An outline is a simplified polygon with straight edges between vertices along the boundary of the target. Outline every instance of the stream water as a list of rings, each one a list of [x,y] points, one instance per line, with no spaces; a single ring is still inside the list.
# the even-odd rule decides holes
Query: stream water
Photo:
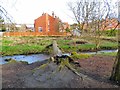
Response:
[[[30,64],[38,61],[42,61],[50,58],[50,56],[49,55],[41,54],[34,54],[30,55],[20,55],[8,56],[0,57],[0,64],[4,64],[8,62],[4,60],[6,59],[10,59],[9,58],[19,61],[26,61]]]
[[[107,53],[118,52],[118,50],[100,50],[102,51],[92,52],[83,52],[81,53],[90,54],[96,54]]]
[[[42,61],[50,58],[50,56],[49,55],[41,54],[34,54],[30,55],[20,55],[8,56],[0,57],[0,64],[4,64],[8,62],[4,60],[6,59],[10,59],[9,58],[19,61],[27,61],[29,65],[30,64],[38,61]],[[81,52],[83,53],[90,54],[94,54],[107,53],[112,52],[116,52],[119,50],[103,50],[99,51],[97,53],[95,52]],[[68,56],[71,54],[67,53],[63,55],[68,55]]]

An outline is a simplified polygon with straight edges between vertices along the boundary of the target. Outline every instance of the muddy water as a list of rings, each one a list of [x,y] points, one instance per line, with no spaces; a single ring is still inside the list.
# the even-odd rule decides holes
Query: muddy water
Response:
[[[33,54],[31,55],[20,55],[8,56],[0,57],[0,64],[3,64],[8,63],[4,60],[6,59],[10,59],[8,58],[14,59],[18,61],[26,61],[30,64],[38,61],[42,61],[50,58],[50,56],[49,55],[41,54]]]

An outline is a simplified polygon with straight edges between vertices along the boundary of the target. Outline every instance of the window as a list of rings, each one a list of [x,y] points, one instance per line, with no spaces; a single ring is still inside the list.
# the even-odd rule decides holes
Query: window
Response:
[[[50,30],[51,29],[48,29],[48,33]]]
[[[111,22],[109,25],[110,26],[112,26]]]
[[[42,32],[42,27],[38,27],[38,31],[41,32]]]
[[[48,25],[48,33],[50,31],[50,27]]]

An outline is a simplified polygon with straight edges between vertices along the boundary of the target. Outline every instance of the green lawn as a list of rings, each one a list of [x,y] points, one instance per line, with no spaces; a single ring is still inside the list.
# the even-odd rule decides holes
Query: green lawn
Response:
[[[56,40],[58,44],[58,45],[62,50],[64,52],[74,52],[78,51],[76,52],[82,51],[93,50],[97,47],[96,46],[94,42],[94,38],[92,41],[91,38],[77,38],[76,41],[78,41],[83,40],[89,42],[85,44],[74,44],[75,41],[72,38],[68,40],[69,39],[65,39],[65,37],[3,37],[2,42],[2,55],[8,55],[23,54],[39,53],[43,53],[42,52],[45,48],[47,46],[53,43],[51,42],[54,40]],[[112,42],[104,40],[101,40],[100,49],[117,49],[117,42]]]

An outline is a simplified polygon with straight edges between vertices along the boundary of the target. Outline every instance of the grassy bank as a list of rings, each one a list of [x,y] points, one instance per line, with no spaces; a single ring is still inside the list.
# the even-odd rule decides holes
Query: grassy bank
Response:
[[[116,56],[117,54],[117,52],[109,52],[107,53],[103,53],[97,55],[108,56]]]
[[[42,52],[45,48],[47,46],[51,44],[52,44],[53,39],[54,40],[56,40],[59,46],[62,50],[64,52],[74,52],[78,51],[76,52],[85,51],[94,51],[96,47],[95,42],[94,44],[94,39],[90,40],[92,39],[89,40],[85,38],[77,38],[76,41],[85,41],[88,43],[82,44],[76,44],[74,39],[72,38],[68,39],[64,37],[3,37],[2,42],[2,55],[8,55],[23,54],[42,53]],[[100,49],[117,49],[117,42],[113,42],[104,40],[101,40]]]

